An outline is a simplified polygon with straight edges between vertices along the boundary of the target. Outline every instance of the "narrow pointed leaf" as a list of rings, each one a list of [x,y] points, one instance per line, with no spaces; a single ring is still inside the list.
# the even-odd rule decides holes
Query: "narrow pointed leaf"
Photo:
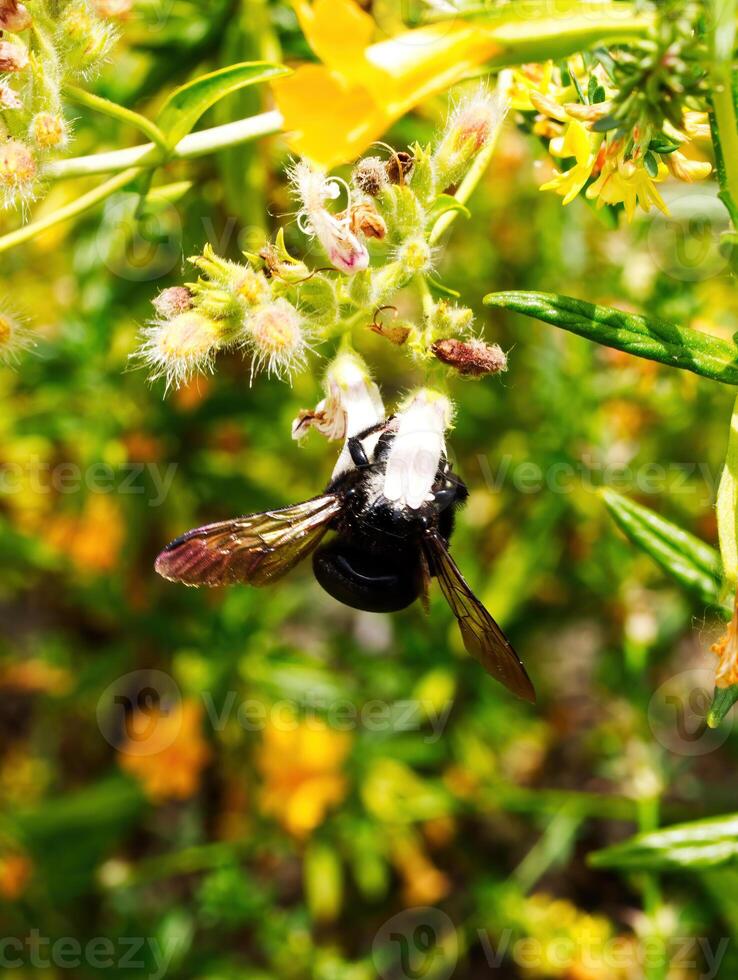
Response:
[[[721,609],[728,619],[732,613],[732,606],[721,601],[722,568],[718,552],[685,530],[658,515],[653,511],[605,487],[600,493],[614,520],[630,540],[654,559],[664,571],[702,602]]]
[[[657,831],[637,835],[622,843],[599,851],[589,856],[589,864],[599,868],[616,868],[637,871],[649,870],[715,867],[738,860],[738,813],[676,825]]]
[[[168,146],[172,148],[191,131],[203,114],[220,99],[247,86],[266,81],[270,81],[290,73],[288,67],[264,62],[244,62],[201,76],[174,91],[165,102],[157,118],[156,123],[165,136]]]
[[[603,345],[732,385],[738,385],[738,348],[732,343],[702,332],[608,307],[596,305],[571,297],[549,293],[513,291],[488,294],[484,299],[485,305],[511,310],[546,322]]]

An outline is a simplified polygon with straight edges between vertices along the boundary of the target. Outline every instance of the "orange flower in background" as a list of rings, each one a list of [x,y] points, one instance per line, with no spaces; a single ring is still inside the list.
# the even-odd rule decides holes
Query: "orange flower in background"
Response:
[[[10,901],[17,900],[24,892],[32,874],[33,867],[29,857],[19,852],[0,854],[0,897]]]
[[[127,741],[120,750],[120,766],[140,781],[147,796],[156,803],[171,799],[188,799],[199,790],[201,772],[210,758],[210,749],[202,734],[201,725],[202,709],[196,701],[185,700],[180,705],[154,708],[150,710],[135,712],[126,725]]]
[[[61,514],[51,519],[47,536],[48,543],[56,550],[66,554],[80,572],[98,574],[116,568],[125,533],[122,514],[118,505],[108,496],[98,494],[90,496],[81,514],[77,515]]]
[[[333,730],[318,718],[312,717],[304,721],[297,721],[294,717],[283,714],[278,722],[270,721],[265,728],[262,743],[255,763],[263,779],[260,800],[262,812],[277,819],[288,832],[299,838],[307,837],[324,819],[329,808],[338,804],[344,799],[347,791],[347,781],[341,770],[351,747],[351,735]]]
[[[451,882],[447,875],[438,869],[429,858],[414,835],[410,834],[398,834],[392,842],[391,847],[392,861],[403,881],[403,900],[407,906],[417,906],[434,905],[448,895],[451,889]]]

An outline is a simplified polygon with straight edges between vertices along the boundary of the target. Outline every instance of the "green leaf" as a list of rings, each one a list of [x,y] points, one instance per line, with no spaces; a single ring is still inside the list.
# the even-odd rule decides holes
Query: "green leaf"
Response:
[[[656,561],[664,571],[702,602],[721,609],[729,619],[732,612],[732,606],[721,601],[722,568],[718,552],[688,532],[660,516],[648,508],[634,502],[609,488],[604,488],[599,492],[614,520],[630,540]]]
[[[426,274],[426,280],[431,289],[435,292],[443,296],[453,299],[459,299],[461,295],[457,290],[447,286],[430,274]]]
[[[596,852],[589,856],[589,862],[593,867],[628,869],[635,871],[667,869],[708,868],[719,866],[738,859],[738,813],[678,825],[652,832],[637,835],[622,843]]]
[[[174,91],[165,102],[156,120],[159,129],[163,132],[170,150],[191,131],[203,114],[220,99],[247,86],[281,77],[291,72],[287,67],[266,62],[244,62],[201,76]]]
[[[658,133],[649,143],[649,150],[655,153],[662,154],[670,154],[679,149],[679,144],[671,140],[662,133]]]
[[[471,218],[471,213],[467,207],[453,195],[445,194],[441,194],[435,199],[430,210],[429,217],[429,224],[432,226],[438,218],[449,212],[457,212],[467,218]]]
[[[658,162],[654,154],[649,149],[644,156],[644,164],[648,175],[652,178],[656,178],[658,175]]]
[[[595,121],[591,128],[595,133],[603,133],[608,132],[616,128],[620,125],[620,121],[616,117],[609,115]]]
[[[738,385],[738,348],[733,344],[703,332],[607,307],[592,304],[578,299],[557,294],[521,291],[488,294],[484,299],[486,305],[515,311],[541,320],[596,342],[634,355],[693,372],[701,376],[733,385]]]
[[[707,716],[707,725],[711,728],[717,728],[728,712],[738,700],[738,683],[725,688],[715,688],[713,696],[713,700]]]

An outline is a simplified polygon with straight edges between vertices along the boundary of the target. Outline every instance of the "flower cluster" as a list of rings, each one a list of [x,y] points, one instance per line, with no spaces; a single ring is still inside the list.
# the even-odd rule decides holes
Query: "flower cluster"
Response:
[[[513,107],[523,113],[533,133],[548,142],[548,149],[557,166],[555,176],[540,187],[561,194],[566,205],[582,194],[599,208],[608,205],[623,205],[628,220],[632,220],[638,207],[647,212],[653,206],[666,213],[667,207],[656,185],[670,175],[681,181],[691,182],[707,178],[713,169],[710,162],[702,158],[694,142],[710,137],[704,100],[679,100],[679,116],[675,104],[669,113],[657,115],[640,89],[618,88],[621,74],[611,58],[585,64],[582,58],[571,61],[564,69],[551,63],[525,66],[502,74],[504,86]]]
[[[348,180],[327,174],[306,160],[296,161],[287,172],[297,207],[295,223],[319,256],[320,267],[312,268],[288,252],[283,230],[257,254],[247,253],[242,264],[221,258],[208,246],[190,262],[201,272],[198,281],[167,289],[154,300],[156,316],[146,329],[137,356],[149,367],[153,378],[164,377],[167,388],[187,382],[195,372],[211,370],[217,353],[232,347],[250,355],[251,377],[261,369],[285,380],[306,366],[309,353],[319,344],[350,337],[355,328],[370,329],[406,351],[416,362],[448,367],[471,379],[506,369],[506,359],[499,347],[482,342],[474,333],[472,312],[443,300],[433,301],[434,230],[446,212],[460,207],[450,194],[482,151],[494,143],[506,111],[505,101],[481,87],[452,110],[445,128],[432,145],[397,152],[388,147],[357,162]],[[416,321],[400,322],[393,302],[398,292],[414,284],[423,302]]]
[[[63,83],[90,76],[102,62],[116,37],[116,30],[110,19],[121,16],[121,11],[112,9],[126,5],[80,0],[27,0],[26,5],[16,0],[0,0],[0,171],[0,200],[4,208],[25,207],[38,195],[42,164],[50,155],[63,150],[69,140],[70,126],[62,101]]]

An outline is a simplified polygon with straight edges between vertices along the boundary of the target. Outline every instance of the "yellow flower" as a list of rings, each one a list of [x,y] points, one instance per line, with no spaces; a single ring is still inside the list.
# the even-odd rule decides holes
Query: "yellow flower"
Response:
[[[512,924],[534,943],[538,954],[534,959],[523,954],[517,964],[523,976],[531,978],[561,978],[565,980],[626,980],[640,974],[638,966],[638,942],[633,935],[617,934],[608,919],[582,911],[570,902],[540,892],[526,898],[513,893],[503,900],[502,911],[506,924]],[[608,956],[610,950],[617,951],[617,958]]]
[[[507,69],[502,72],[500,78],[501,89],[509,100],[511,109],[526,112],[535,111],[536,107],[531,100],[531,94],[538,93],[556,101],[565,90],[560,83],[560,74],[554,67],[553,62],[549,61],[542,64],[525,64],[516,69]]]
[[[657,176],[653,179],[647,172],[642,162],[622,159],[621,153],[610,152],[606,158],[600,175],[596,181],[587,188],[586,194],[587,198],[596,200],[598,209],[606,204],[623,203],[628,221],[632,221],[638,205],[646,213],[653,204],[664,214],[668,214],[668,208],[656,188],[655,182],[663,180],[668,173],[667,167],[659,160]]]
[[[276,81],[273,87],[286,129],[292,131],[291,144],[296,152],[327,168],[354,159],[396,120],[429,95],[445,90],[502,49],[501,43],[493,37],[493,29],[476,23],[448,22],[407,31],[385,41],[371,43],[376,28],[373,19],[352,0],[317,0],[312,5],[306,0],[293,0],[303,32],[323,65],[303,65],[292,75]]]
[[[137,712],[129,719],[126,727],[127,740],[120,751],[120,766],[140,781],[147,796],[155,803],[168,799],[188,799],[199,789],[201,771],[210,757],[210,749],[201,732],[201,706],[194,701],[185,700],[180,705]]]
[[[288,832],[299,838],[306,837],[324,821],[328,808],[339,804],[345,796],[347,789],[346,779],[341,770],[351,746],[351,737],[346,733],[336,732],[315,716],[301,722],[288,713],[281,713],[278,721],[271,721],[266,725],[256,761],[263,783],[260,799],[262,812],[277,819]]]
[[[680,180],[690,183],[708,178],[712,171],[712,164],[708,161],[694,158],[694,151],[690,143],[686,143],[681,149],[669,154],[665,157],[666,165],[673,176]]]
[[[561,157],[572,157],[577,161],[569,170],[557,173],[555,177],[541,186],[540,190],[552,190],[563,196],[563,204],[568,204],[576,198],[585,185],[591,174],[596,161],[600,138],[592,136],[583,124],[575,119],[568,123],[564,136],[550,140],[549,150],[553,155]]]

